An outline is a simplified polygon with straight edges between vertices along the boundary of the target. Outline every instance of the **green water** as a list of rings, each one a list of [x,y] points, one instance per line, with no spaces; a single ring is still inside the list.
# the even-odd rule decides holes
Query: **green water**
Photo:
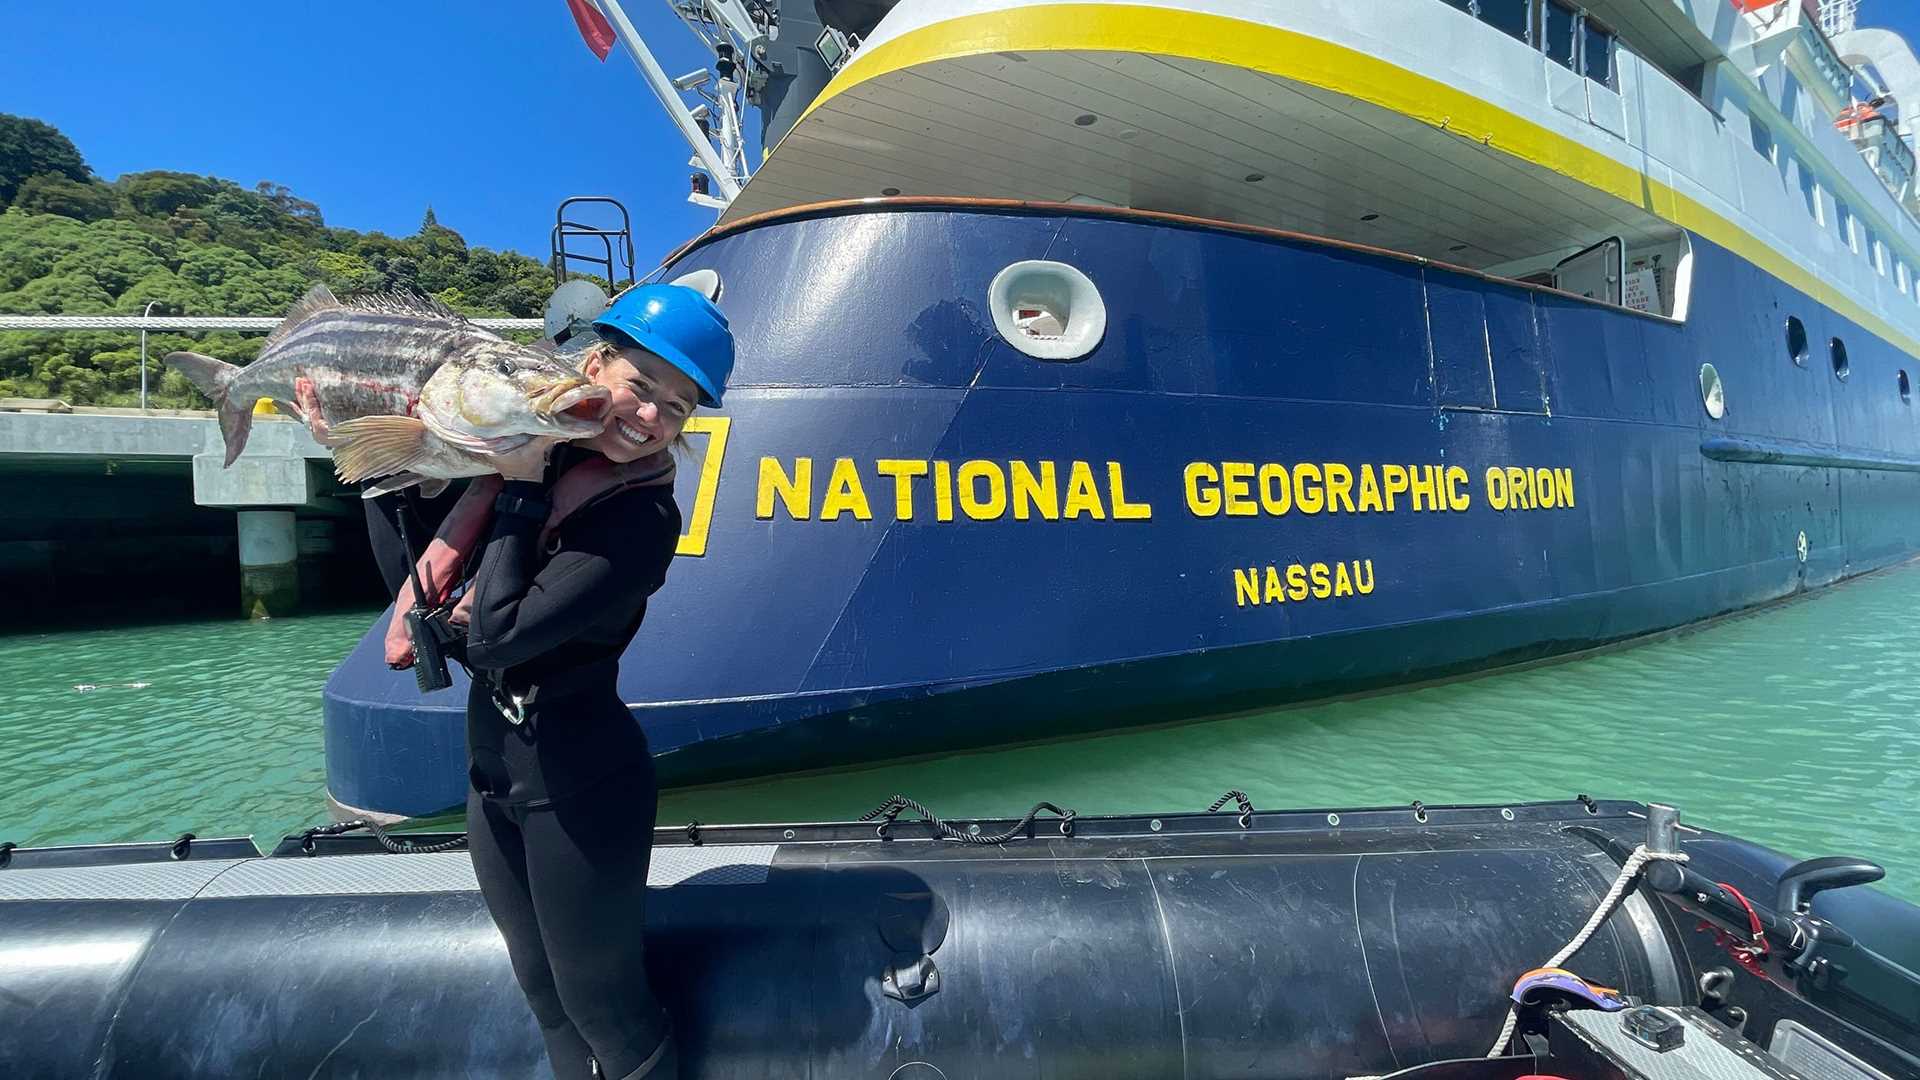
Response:
[[[1228,786],[1245,789],[1259,807],[1318,807],[1563,798],[1576,792],[1677,803],[1689,819],[1801,854],[1862,854],[1888,865],[1888,891],[1920,901],[1920,565],[1910,565],[1700,630],[1596,656],[1403,692],[1117,734],[667,793],[660,820],[717,822],[839,819],[857,815],[899,790],[950,816],[1014,815],[1043,797],[1086,813],[1201,809]],[[0,733],[9,752],[0,797],[0,838],[24,844],[166,838],[181,833],[278,835],[324,819],[319,692],[327,672],[372,618],[366,613],[259,622],[198,622],[105,631],[0,637]]]

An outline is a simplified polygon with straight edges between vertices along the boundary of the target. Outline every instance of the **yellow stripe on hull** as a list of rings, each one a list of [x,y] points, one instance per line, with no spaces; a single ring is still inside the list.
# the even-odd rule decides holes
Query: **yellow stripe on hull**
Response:
[[[809,107],[800,122],[839,94],[884,75],[951,59],[1004,52],[1101,51],[1171,56],[1257,71],[1378,106],[1571,179],[1720,245],[1918,358],[1920,343],[1734,222],[1644,172],[1455,87],[1338,44],[1290,30],[1209,13],[1126,4],[1059,4],[1009,8],[947,20],[911,30],[861,51]]]

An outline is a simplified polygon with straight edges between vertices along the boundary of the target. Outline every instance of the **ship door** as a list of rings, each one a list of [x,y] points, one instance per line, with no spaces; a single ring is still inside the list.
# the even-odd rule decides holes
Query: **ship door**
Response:
[[[1623,302],[1624,262],[1624,244],[1619,237],[1611,237],[1559,262],[1553,270],[1553,287],[1562,291],[1618,306]]]

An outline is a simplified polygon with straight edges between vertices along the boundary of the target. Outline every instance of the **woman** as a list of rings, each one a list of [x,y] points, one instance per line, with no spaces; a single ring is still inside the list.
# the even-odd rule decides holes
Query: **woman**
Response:
[[[682,527],[673,496],[671,447],[696,406],[718,407],[734,359],[726,318],[703,295],[685,287],[647,284],[623,293],[593,325],[604,341],[589,350],[583,372],[613,393],[608,425],[600,435],[561,447],[548,463],[542,450],[501,459],[501,477],[476,480],[452,511],[422,565],[444,568],[487,531],[462,609],[468,614],[464,661],[477,675],[468,701],[469,845],[478,882],[542,1032],[556,1077],[665,1078],[678,1074],[670,1026],[647,984],[641,927],[657,791],[647,739],[616,692],[617,662],[645,615],[647,597],[661,585]],[[402,588],[386,647],[389,664],[404,668],[413,659],[399,614],[412,605],[411,585]]]

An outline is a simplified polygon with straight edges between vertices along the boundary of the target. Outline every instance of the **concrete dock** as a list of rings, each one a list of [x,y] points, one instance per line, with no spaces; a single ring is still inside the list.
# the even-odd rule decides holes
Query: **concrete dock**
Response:
[[[129,559],[150,561],[156,569],[179,561],[238,558],[241,608],[255,618],[289,613],[300,605],[302,567],[323,564],[342,536],[357,540],[361,514],[357,492],[336,483],[327,451],[297,421],[274,415],[257,416],[245,453],[229,468],[223,468],[223,442],[212,412],[66,407],[59,403],[0,399],[0,497],[11,508],[0,528],[0,580],[14,596],[34,593],[105,569],[95,563]],[[226,538],[211,535],[224,515]]]

